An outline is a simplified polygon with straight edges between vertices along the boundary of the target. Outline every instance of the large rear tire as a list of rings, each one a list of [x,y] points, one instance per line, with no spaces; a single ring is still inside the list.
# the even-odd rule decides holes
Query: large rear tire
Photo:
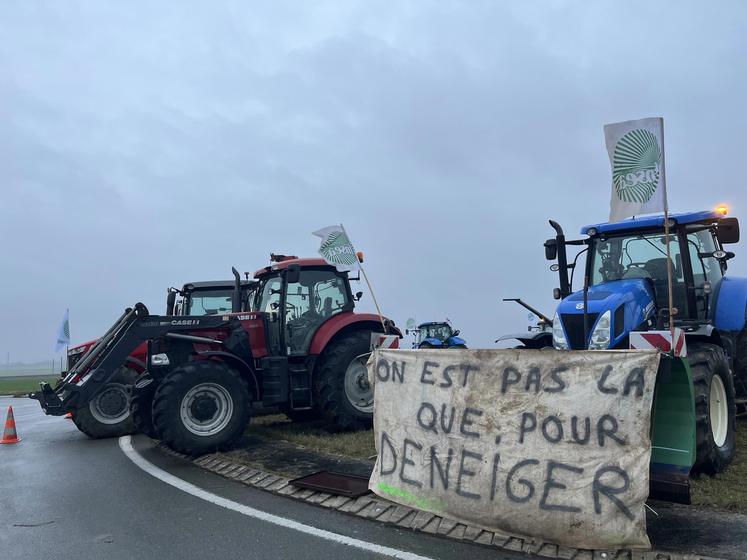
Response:
[[[371,428],[373,420],[373,389],[368,382],[366,364],[370,351],[371,332],[367,331],[359,331],[335,340],[325,350],[318,365],[314,386],[319,410],[327,421],[344,430],[361,430]]]
[[[136,431],[130,412],[129,395],[129,388],[139,374],[133,369],[123,366],[120,370],[104,388],[92,399],[85,405],[80,407],[73,412],[73,422],[79,430],[91,438],[96,439],[108,438],[131,434]]]
[[[736,338],[735,381],[735,393],[742,397],[747,397],[747,326],[746,326]]]
[[[155,430],[159,439],[175,450],[190,455],[198,455],[230,448],[243,433],[250,418],[250,402],[248,386],[241,374],[224,363],[212,360],[199,360],[177,367],[161,382],[154,395],[152,409]]]
[[[723,349],[716,345],[707,343],[693,343],[688,349],[688,356],[693,380],[696,418],[696,461],[692,470],[697,473],[716,474],[724,470],[733,458],[736,450],[736,412],[734,382],[733,376]]]

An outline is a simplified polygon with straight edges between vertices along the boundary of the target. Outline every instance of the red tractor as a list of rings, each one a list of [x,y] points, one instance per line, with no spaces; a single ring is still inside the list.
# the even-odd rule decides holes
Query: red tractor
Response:
[[[228,448],[240,437],[249,421],[252,405],[279,406],[292,417],[320,415],[341,429],[362,429],[371,426],[373,411],[373,392],[367,381],[366,366],[373,333],[402,335],[391,320],[381,321],[378,315],[354,313],[354,308],[362,293],[352,294],[348,272],[340,272],[320,258],[275,257],[275,263],[254,273],[258,284],[248,310],[241,312],[240,297],[234,297],[232,313],[198,316],[151,316],[141,303],[128,310],[70,371],[63,382],[53,389],[46,383],[36,396],[47,414],[60,415],[85,408],[108,384],[125,358],[141,343],[147,343],[147,370],[137,378],[131,390],[131,413],[137,429],[157,437],[179,452],[198,454]],[[240,277],[235,270],[235,294],[240,294]]]

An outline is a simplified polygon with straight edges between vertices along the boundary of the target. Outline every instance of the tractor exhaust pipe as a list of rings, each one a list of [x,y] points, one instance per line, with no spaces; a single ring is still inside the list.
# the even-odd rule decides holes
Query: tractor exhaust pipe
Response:
[[[232,267],[232,272],[234,276],[235,280],[232,302],[232,313],[237,313],[241,311],[241,276],[235,267]]]
[[[549,223],[556,233],[555,241],[560,287],[560,300],[570,295],[570,286],[568,274],[567,251],[564,233],[561,226],[553,220],[549,220]],[[548,246],[547,241],[545,245],[547,253]]]

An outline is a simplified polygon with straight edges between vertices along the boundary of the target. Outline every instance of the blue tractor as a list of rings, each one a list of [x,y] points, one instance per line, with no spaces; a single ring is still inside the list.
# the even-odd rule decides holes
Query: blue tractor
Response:
[[[463,349],[467,348],[465,340],[459,337],[460,331],[453,329],[448,321],[446,322],[428,322],[418,325],[417,329],[408,330],[407,333],[416,335],[413,344],[413,348],[424,349],[428,348],[449,349]]]
[[[747,392],[747,279],[726,276],[728,261],[736,255],[723,247],[739,241],[739,226],[736,218],[726,217],[726,207],[717,210],[669,214],[669,258],[667,252],[663,214],[637,217],[618,222],[589,225],[581,229],[582,239],[567,240],[557,222],[549,221],[557,235],[544,243],[547,260],[557,261],[550,268],[559,273],[559,288],[554,288],[554,298],[560,300],[550,326],[521,336],[520,341],[528,348],[553,347],[560,350],[628,349],[630,332],[669,329],[668,270],[671,266],[674,326],[684,330],[687,347],[687,359],[666,360],[668,375],[658,374],[653,428],[652,482],[655,477],[653,464],[672,449],[687,449],[691,438],[692,460],[662,458],[661,463],[679,464],[682,472],[718,473],[728,465],[735,453],[736,407],[745,407]],[[581,253],[586,255],[583,273],[583,289],[573,292],[573,275]],[[569,244],[581,249],[570,264],[567,254]],[[659,439],[674,438],[679,443],[657,444],[657,431]],[[687,483],[670,476],[667,481],[675,485]],[[688,423],[694,433],[688,435]]]

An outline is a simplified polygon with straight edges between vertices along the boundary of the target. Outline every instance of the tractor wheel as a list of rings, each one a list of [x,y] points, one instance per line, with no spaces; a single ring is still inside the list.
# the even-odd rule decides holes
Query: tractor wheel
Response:
[[[734,457],[736,446],[736,425],[735,420],[736,412],[733,376],[722,348],[714,344],[699,343],[691,345],[687,352],[693,378],[696,420],[696,459],[693,471],[712,475],[724,470]]]
[[[359,430],[371,428],[373,419],[373,390],[368,381],[366,363],[370,354],[370,343],[371,337],[369,331],[359,331],[341,338],[333,342],[325,350],[320,360],[315,377],[315,392],[319,409],[326,420],[344,430]]]
[[[736,357],[735,362],[735,389],[737,394],[742,397],[747,397],[747,325],[745,327],[736,339],[736,349],[735,353]]]
[[[136,431],[154,439],[158,438],[153,421],[152,407],[154,391],[142,390],[132,392],[130,403],[130,412]]]
[[[80,407],[73,412],[73,422],[79,430],[91,438],[98,439],[123,436],[135,432],[135,427],[130,413],[129,388],[138,376],[136,371],[127,367],[122,367],[119,373],[112,378],[95,397],[84,406]]]
[[[435,348],[434,346],[427,342],[422,342],[422,343],[418,345],[417,349],[431,349]]]
[[[250,403],[248,386],[244,378],[235,370],[224,363],[212,360],[198,360],[178,367],[165,377],[158,387],[153,398],[152,411],[156,434],[164,442],[174,450],[191,455],[196,455],[227,449],[242,435],[250,417]]]
[[[447,348],[449,349],[467,349],[467,346],[463,344],[458,344],[456,345],[454,345]]]

